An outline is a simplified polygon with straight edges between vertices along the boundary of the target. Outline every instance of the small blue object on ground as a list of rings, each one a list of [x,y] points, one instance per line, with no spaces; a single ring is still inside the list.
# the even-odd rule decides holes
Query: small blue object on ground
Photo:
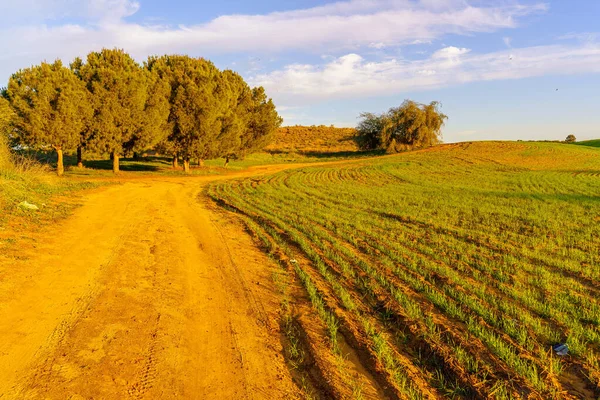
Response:
[[[556,354],[560,356],[566,356],[568,353],[568,345],[566,344],[555,344],[557,345],[553,345],[552,347]]]

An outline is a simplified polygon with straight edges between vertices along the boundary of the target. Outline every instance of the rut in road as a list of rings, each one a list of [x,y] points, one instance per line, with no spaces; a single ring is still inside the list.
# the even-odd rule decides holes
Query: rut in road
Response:
[[[17,253],[0,256],[0,399],[118,398],[123,399],[185,398],[222,399],[298,398],[299,393],[285,364],[279,329],[279,297],[269,283],[276,265],[257,249],[240,224],[210,210],[205,197],[197,198],[205,182],[229,177],[179,178],[157,178],[137,180],[92,192],[73,216],[61,223],[57,234],[46,231],[31,234],[29,246],[20,246]],[[264,168],[257,173],[271,171]]]

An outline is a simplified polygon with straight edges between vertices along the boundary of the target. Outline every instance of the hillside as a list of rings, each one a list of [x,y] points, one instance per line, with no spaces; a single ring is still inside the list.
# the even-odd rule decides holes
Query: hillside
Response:
[[[600,147],[600,139],[595,139],[593,140],[581,141],[573,143],[576,145],[594,147]]]
[[[265,148],[266,151],[273,152],[310,152],[321,153],[352,152],[359,150],[353,139],[355,132],[355,128],[338,128],[331,126],[296,126],[279,127],[271,144]]]

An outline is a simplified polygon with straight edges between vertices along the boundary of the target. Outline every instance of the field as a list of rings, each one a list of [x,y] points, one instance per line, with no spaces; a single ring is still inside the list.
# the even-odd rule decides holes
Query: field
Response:
[[[281,308],[287,363],[305,396],[315,398],[474,398],[597,399],[600,392],[600,152],[592,148],[551,143],[474,142],[444,146],[395,156],[284,171],[270,176],[213,182],[207,192],[218,204],[240,216],[262,247],[281,267],[272,277],[282,297]],[[564,358],[554,353],[552,345],[566,343],[570,352]]]
[[[592,140],[582,141],[574,143],[576,145],[594,147],[600,147],[600,139],[595,139],[597,140]]]
[[[597,148],[556,143],[516,142],[478,142],[443,145],[420,151],[370,158],[359,152],[260,153],[232,162],[226,170],[219,159],[187,176],[172,168],[167,157],[123,161],[123,173],[113,177],[109,161],[87,161],[85,169],[69,168],[63,178],[55,177],[48,168],[24,159],[0,167],[0,397],[8,399],[120,398],[125,399],[189,398],[222,399],[475,399],[598,399],[600,375],[600,152]],[[16,206],[22,199],[42,206],[38,211],[22,211]],[[566,343],[570,354],[560,357],[551,346]]]

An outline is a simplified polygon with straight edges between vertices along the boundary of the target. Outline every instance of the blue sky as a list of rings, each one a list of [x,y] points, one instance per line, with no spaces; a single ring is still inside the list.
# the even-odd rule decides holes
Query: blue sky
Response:
[[[66,62],[103,47],[122,47],[140,61],[153,54],[180,53],[209,58],[220,67],[236,70],[252,85],[264,85],[287,124],[321,124],[341,126],[354,126],[361,111],[382,112],[408,98],[423,102],[440,101],[449,119],[444,130],[444,141],[503,139],[562,139],[572,132],[579,139],[600,138],[600,1],[466,0],[354,0],[342,1],[288,0],[230,1],[210,2],[186,0],[0,0],[0,14],[12,16],[0,25],[0,86],[17,69],[58,58]]]

